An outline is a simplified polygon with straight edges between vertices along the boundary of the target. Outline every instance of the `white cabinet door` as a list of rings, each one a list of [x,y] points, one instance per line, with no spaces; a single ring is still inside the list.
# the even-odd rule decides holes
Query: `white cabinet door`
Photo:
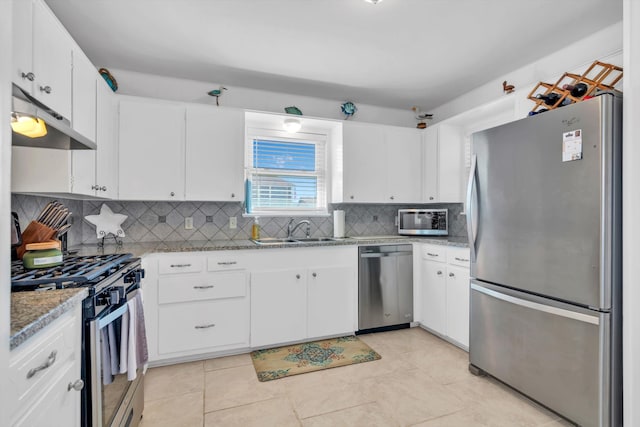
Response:
[[[186,111],[186,199],[202,201],[241,201],[245,198],[243,194],[244,166],[244,111],[216,107],[188,105]]]
[[[96,165],[96,185],[98,188],[96,195],[100,197],[104,197],[114,199],[118,197],[118,162],[117,129],[118,120],[117,115],[117,103],[114,93],[101,76],[97,74],[96,109],[97,114],[96,129],[97,156]]]
[[[72,40],[67,32],[47,6],[42,1],[36,1],[34,5],[33,18],[33,66],[35,77],[34,81],[33,96],[49,107],[66,118],[71,118],[72,90],[72,75],[71,71],[72,57]]]
[[[463,138],[459,129],[450,125],[440,125],[438,130],[439,134],[438,154],[439,180],[438,178],[439,192],[439,202],[454,203],[460,203],[464,201],[463,190],[464,173],[463,160]]]
[[[12,78],[13,82],[29,93],[32,93],[33,83],[31,79],[35,79],[35,74],[33,68],[33,29],[32,25],[33,13],[33,4],[32,0],[14,0],[12,6],[12,43],[13,73]]]
[[[355,328],[354,321],[355,316],[354,309],[355,296],[352,287],[348,284],[354,283],[354,269],[346,267],[314,267],[309,269],[307,273],[308,281],[308,300],[307,305],[308,317],[308,337],[313,338],[341,334],[348,334],[353,332]]]
[[[120,100],[119,111],[119,199],[126,200],[184,200],[184,146],[185,108],[182,104],[135,98],[125,98]]]
[[[448,265],[447,268],[446,287],[447,291],[446,298],[446,315],[447,335],[451,338],[464,346],[468,347],[469,343],[469,270],[470,269]]]
[[[343,182],[344,203],[381,202],[386,201],[385,196],[387,185],[387,163],[384,133],[380,127],[376,126],[357,123],[345,123],[343,127]]]
[[[428,328],[440,334],[446,335],[446,313],[447,303],[446,272],[446,264],[427,260],[422,260],[421,272],[422,288],[422,323]]]
[[[85,54],[81,51],[79,47],[74,46],[73,53],[73,63],[72,80],[73,84],[72,99],[72,115],[71,119],[73,129],[92,141],[96,141],[96,81],[97,71]]]
[[[422,151],[421,134],[417,129],[393,127],[387,127],[385,133],[385,141],[387,153],[386,157],[387,165],[387,188],[385,196],[387,203],[415,203],[421,201],[422,189],[421,155]]]
[[[94,110],[96,117],[96,136],[97,150],[72,150],[73,162],[73,193],[109,198],[117,198],[117,163],[116,128],[117,122],[115,96],[101,76],[94,74],[93,81],[96,86],[96,106]]]
[[[439,200],[438,193],[438,127],[428,127],[423,133],[423,201],[427,203],[437,202]]]
[[[251,276],[251,346],[255,347],[301,340],[307,337],[307,324],[306,320],[307,302],[307,292],[306,275],[304,269],[292,270],[264,271],[253,272]]]

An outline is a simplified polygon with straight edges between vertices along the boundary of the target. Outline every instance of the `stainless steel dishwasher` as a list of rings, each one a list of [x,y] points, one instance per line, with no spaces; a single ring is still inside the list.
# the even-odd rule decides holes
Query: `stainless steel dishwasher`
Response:
[[[393,327],[406,327],[413,319],[413,249],[411,244],[395,245],[359,246],[359,331],[375,329],[393,329]]]

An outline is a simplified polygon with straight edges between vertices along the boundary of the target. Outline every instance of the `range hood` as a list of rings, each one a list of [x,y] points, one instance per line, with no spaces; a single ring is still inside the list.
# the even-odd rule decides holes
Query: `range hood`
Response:
[[[13,84],[12,103],[12,113],[27,115],[45,121],[47,128],[47,133],[45,136],[33,138],[22,135],[13,131],[12,134],[12,145],[30,147],[46,148],[66,150],[78,150],[83,149],[94,150],[97,148],[96,144],[73,129],[70,124],[70,121],[46,106],[25,92],[17,86]]]

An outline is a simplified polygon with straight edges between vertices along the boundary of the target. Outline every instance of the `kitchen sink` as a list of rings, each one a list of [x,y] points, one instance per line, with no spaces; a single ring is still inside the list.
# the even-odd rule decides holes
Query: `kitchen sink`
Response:
[[[329,237],[320,237],[298,238],[283,238],[267,237],[269,238],[252,239],[253,242],[258,245],[266,245],[289,244],[301,244],[308,243],[327,242],[336,241],[336,239]]]

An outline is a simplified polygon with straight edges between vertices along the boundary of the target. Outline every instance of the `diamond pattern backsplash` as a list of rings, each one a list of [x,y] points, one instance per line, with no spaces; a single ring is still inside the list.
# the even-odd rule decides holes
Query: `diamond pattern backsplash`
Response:
[[[120,213],[129,216],[122,226],[125,233],[124,242],[187,241],[216,240],[242,240],[250,238],[253,218],[242,216],[243,209],[241,203],[225,202],[177,202],[107,201],[98,200],[84,201],[58,199],[74,213],[74,223],[69,232],[69,245],[97,243],[97,239],[94,226],[84,220],[84,216],[98,214],[104,202],[116,213]],[[347,236],[390,235],[397,234],[395,219],[398,209],[416,207],[449,209],[449,236],[465,238],[466,234],[466,223],[465,216],[461,214],[463,204],[400,205],[372,204],[336,204],[330,206],[330,211],[340,209],[345,211],[345,229]],[[26,227],[30,220],[35,219],[43,208],[53,198],[13,194],[12,199],[12,210],[18,213],[22,228]],[[285,237],[287,233],[287,224],[290,217],[260,217],[261,237]],[[311,237],[331,236],[333,232],[333,215],[318,217],[296,217],[296,221],[303,219],[309,219],[311,223]],[[186,217],[193,217],[193,229],[187,231],[184,226]],[[237,228],[232,230],[229,226],[229,217],[237,217]],[[302,236],[303,231],[297,230],[296,235]]]

